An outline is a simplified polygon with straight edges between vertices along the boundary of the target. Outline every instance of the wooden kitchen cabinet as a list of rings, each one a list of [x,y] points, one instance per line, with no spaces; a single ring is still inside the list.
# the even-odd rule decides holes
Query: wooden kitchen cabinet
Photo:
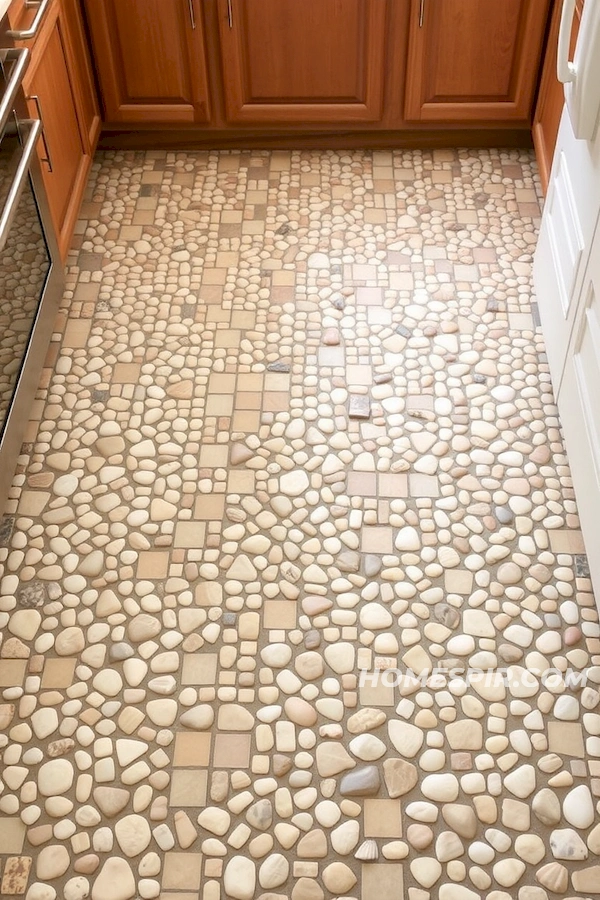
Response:
[[[77,19],[72,18],[67,22],[62,0],[53,0],[36,36],[22,44],[31,48],[31,63],[25,74],[23,85],[31,118],[41,118],[43,131],[37,148],[51,214],[56,230],[60,252],[64,260],[68,251],[80,207],[100,128],[100,118],[89,69],[86,77],[84,66],[85,46],[77,44]]]
[[[449,123],[488,122],[529,122],[536,88],[550,0],[411,0],[411,13],[405,108],[405,116],[408,121]]]
[[[210,118],[205,59],[202,6],[201,0],[85,0],[85,8],[91,35],[97,72],[103,100],[106,121],[113,122],[181,124],[206,123]]]
[[[540,87],[534,115],[533,138],[539,168],[542,187],[545,193],[547,189],[564,101],[564,89],[557,77],[557,48],[562,6],[562,0],[555,0],[540,83]],[[583,9],[583,0],[577,0],[571,35],[570,53],[572,58],[576,42]]]
[[[387,40],[386,23],[388,0],[230,0],[218,0],[222,69],[226,120],[231,123],[266,124],[378,122],[383,109]]]

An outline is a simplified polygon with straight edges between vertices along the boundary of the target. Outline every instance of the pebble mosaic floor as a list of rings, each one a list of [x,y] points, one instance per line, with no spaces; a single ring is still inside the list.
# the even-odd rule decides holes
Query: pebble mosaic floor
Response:
[[[0,894],[34,900],[226,900],[479,900],[535,900],[600,896],[600,629],[530,281],[539,210],[535,164],[529,151],[124,153],[102,154],[95,165],[68,277],[68,289],[0,536],[0,726]]]

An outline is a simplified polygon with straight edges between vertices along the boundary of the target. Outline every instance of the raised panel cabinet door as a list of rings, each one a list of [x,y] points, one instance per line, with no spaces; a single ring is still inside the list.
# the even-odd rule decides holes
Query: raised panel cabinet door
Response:
[[[411,0],[411,13],[405,108],[405,119],[432,122],[529,122],[537,81],[540,57],[543,45],[550,0]]]
[[[24,82],[29,112],[32,118],[41,118],[44,132],[37,146],[50,210],[57,231],[59,247],[64,258],[68,249],[90,161],[83,142],[78,119],[76,103],[67,60],[67,44],[63,20],[54,13],[45,25]]]
[[[205,57],[202,5],[201,0],[84,0],[107,122],[180,123],[200,123],[209,121],[209,104]]]
[[[557,77],[557,48],[562,6],[562,0],[555,0],[554,8],[547,42],[539,91],[535,111],[533,127],[533,138],[540,174],[540,178],[544,194],[547,190],[564,102],[564,89]],[[578,0],[572,27],[570,52],[572,57],[577,39],[583,6],[583,0]]]
[[[228,121],[236,123],[307,123],[374,122],[380,119],[383,107],[386,34],[387,0],[218,0],[226,113]]]

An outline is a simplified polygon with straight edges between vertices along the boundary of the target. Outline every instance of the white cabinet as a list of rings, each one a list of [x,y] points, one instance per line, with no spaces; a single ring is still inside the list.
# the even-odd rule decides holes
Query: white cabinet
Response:
[[[592,142],[575,139],[567,110],[563,114],[534,265],[534,281],[551,373],[567,449],[583,535],[596,596],[600,599],[600,554],[595,552],[600,543],[600,373],[600,136]]]

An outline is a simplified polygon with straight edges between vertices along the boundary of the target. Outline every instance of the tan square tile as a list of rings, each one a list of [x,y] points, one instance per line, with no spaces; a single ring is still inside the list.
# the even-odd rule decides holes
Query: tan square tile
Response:
[[[553,552],[573,554],[585,554],[586,550],[583,542],[582,531],[573,529],[558,529],[549,531],[550,545]]]
[[[318,354],[318,362],[320,366],[327,367],[343,367],[345,364],[345,353],[343,347],[334,347],[326,346],[324,347],[319,347]]]
[[[266,600],[264,603],[263,627],[267,629],[292,629],[296,627],[297,607],[296,602],[286,600],[282,601],[274,600]]]
[[[196,585],[195,592],[195,604],[202,607],[221,606],[223,598],[223,590],[220,584],[216,582],[203,582]]]
[[[17,817],[0,817],[0,845],[3,853],[10,854],[17,854],[21,853],[24,843],[26,828],[25,824]]]
[[[136,573],[138,578],[159,579],[165,578],[168,574],[169,556],[169,551],[143,551],[139,553],[137,569]]]
[[[50,499],[50,494],[43,491],[30,491],[26,490],[22,492],[19,502],[18,510],[20,514],[28,516],[38,516],[42,513]]]
[[[231,328],[246,330],[255,328],[256,321],[256,317],[253,312],[242,310],[233,310],[231,316]]]
[[[378,478],[379,495],[382,497],[397,498],[408,496],[408,479],[406,474],[397,474],[381,473]]]
[[[258,410],[261,408],[262,400],[262,393],[249,391],[241,391],[236,394],[235,401],[235,410]]]
[[[354,385],[369,386],[373,383],[372,368],[373,367],[365,365],[346,365],[346,378],[349,385]]]
[[[41,687],[45,689],[57,689],[70,687],[73,683],[76,659],[63,658],[57,659],[53,658],[49,658],[45,660],[41,683]]]
[[[176,735],[173,762],[173,766],[184,766],[189,767],[208,766],[210,759],[211,733],[180,732]]]
[[[186,654],[183,659],[182,684],[207,685],[215,684],[216,678],[218,654],[198,652],[193,654]]]
[[[409,476],[409,488],[411,497],[438,497],[440,489],[438,480],[435,476],[425,475],[417,473],[411,473]]]
[[[254,432],[258,430],[260,423],[260,411],[256,411],[236,410],[233,416],[232,425],[232,431],[249,432]]]
[[[202,854],[198,853],[172,852],[166,852],[164,859],[164,865],[162,875],[162,887],[167,889],[199,891],[201,876]],[[185,895],[177,894],[176,896],[180,898]],[[199,897],[196,892],[195,900]]]
[[[388,527],[372,527],[368,526],[362,528],[361,535],[361,548],[362,552],[371,553],[385,554],[393,552],[393,535],[392,528]]]
[[[361,472],[349,472],[347,480],[347,492],[350,497],[358,496],[363,497],[375,497],[377,494],[377,476],[375,473]]]
[[[224,514],[225,500],[224,495],[212,494],[200,494],[196,499],[194,510],[194,519],[205,521],[214,520],[221,520]]]
[[[225,444],[205,444],[201,447],[199,459],[199,464],[201,468],[213,468],[226,467],[228,462],[228,446]]]
[[[203,273],[202,280],[202,285],[225,285],[227,278],[227,270],[224,268],[214,268],[206,267]]]
[[[191,521],[177,522],[174,537],[174,547],[178,548],[197,549],[202,548],[204,544],[206,526],[205,522]]]
[[[356,299],[357,305],[363,305],[367,306],[376,305],[378,306],[383,305],[384,299],[384,292],[382,288],[374,287],[358,287],[356,290]]]
[[[265,377],[264,382],[264,390],[270,392],[272,391],[277,392],[286,391],[288,393],[291,381],[291,377],[289,373],[268,372]]]
[[[189,807],[202,807],[206,806],[207,786],[207,779],[208,773],[207,769],[179,769],[173,771],[171,779],[170,805],[176,807],[180,806]]]
[[[270,391],[263,394],[263,409],[267,412],[282,412],[289,409],[290,401],[289,393],[285,392],[278,392]]]
[[[366,837],[398,838],[402,836],[401,811],[400,801],[392,799],[364,799],[364,833]]]
[[[380,863],[374,864],[362,864],[361,871],[361,900],[404,900],[405,896],[403,881],[403,868],[401,864]]]
[[[111,378],[112,383],[117,384],[138,384],[141,370],[141,366],[139,364],[131,363],[119,363],[115,365]]]
[[[452,569],[445,572],[445,588],[449,593],[466,594],[470,594],[473,586],[473,573],[467,570],[457,569]]]
[[[213,395],[209,395],[206,402],[206,415],[218,417],[221,416],[230,416],[233,411],[233,402],[234,398],[233,394],[229,395],[225,394],[215,394]]]
[[[364,683],[359,688],[359,698],[361,706],[384,706],[386,707],[395,705],[394,687],[385,683],[380,679],[372,681],[367,677]]]
[[[240,331],[232,329],[226,329],[222,330],[217,330],[215,337],[215,347],[220,348],[238,348],[241,341],[241,335]]]
[[[62,343],[62,347],[67,348],[78,349],[85,348],[90,334],[92,323],[90,319],[71,319],[67,322]]]
[[[585,757],[585,752],[582,725],[576,722],[561,722],[548,722],[548,733],[549,751],[560,754],[581,758]]]
[[[255,489],[255,472],[248,470],[234,470],[229,472],[227,487],[228,493],[249,494],[253,494]]]
[[[232,734],[220,733],[215,735],[215,741],[213,765],[217,767],[228,768],[248,768],[250,759],[251,739],[251,734]]]
[[[0,687],[4,688],[9,687],[18,687],[22,686],[26,674],[27,660],[23,659],[2,659],[0,662]]]

